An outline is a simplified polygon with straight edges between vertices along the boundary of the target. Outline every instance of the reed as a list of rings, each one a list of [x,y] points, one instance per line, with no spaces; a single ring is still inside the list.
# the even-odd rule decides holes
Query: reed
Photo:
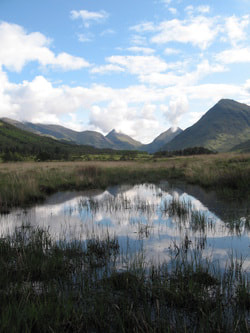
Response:
[[[65,241],[55,242],[50,236],[48,230],[36,229],[24,225],[12,235],[0,240],[0,309],[0,332],[105,332],[217,332],[248,332],[250,311],[248,274],[243,270],[243,261],[232,254],[227,266],[221,270],[217,264],[203,259],[202,252],[186,246],[188,240],[184,238],[182,246],[174,247],[169,262],[161,264],[145,262],[143,251],[130,257],[122,252],[115,237],[99,238],[95,236],[84,242],[79,239],[69,243]],[[126,270],[119,270],[120,263],[126,263]]]

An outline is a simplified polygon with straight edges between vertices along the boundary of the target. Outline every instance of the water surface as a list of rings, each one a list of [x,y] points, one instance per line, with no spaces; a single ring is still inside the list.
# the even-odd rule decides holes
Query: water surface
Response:
[[[230,202],[219,200],[213,192],[205,192],[202,188],[181,183],[174,186],[166,182],[158,184],[142,184],[133,186],[125,185],[110,187],[103,191],[65,192],[52,195],[43,204],[27,209],[15,209],[9,214],[0,216],[0,231],[1,237],[13,233],[16,227],[26,224],[43,227],[49,230],[50,234],[57,239],[80,239],[84,240],[95,237],[116,236],[123,251],[134,253],[143,247],[147,261],[167,261],[172,251],[182,247],[197,249],[202,251],[204,256],[214,261],[218,261],[219,265],[224,266],[233,252],[234,256],[244,258],[244,268],[249,269],[250,260],[249,256],[250,244],[249,231],[250,213],[246,202]]]

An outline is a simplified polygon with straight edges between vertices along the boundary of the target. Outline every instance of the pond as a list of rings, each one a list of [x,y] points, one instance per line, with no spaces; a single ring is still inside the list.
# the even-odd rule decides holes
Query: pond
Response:
[[[123,252],[134,254],[142,249],[146,260],[150,262],[159,262],[168,261],[170,255],[175,251],[192,248],[202,252],[202,257],[217,262],[223,268],[233,255],[244,260],[244,269],[249,270],[250,264],[249,252],[250,248],[250,212],[247,202],[228,202],[217,198],[214,192],[206,192],[200,187],[180,183],[172,185],[167,182],[156,184],[123,185],[108,188],[104,191],[98,190],[79,192],[62,192],[52,195],[42,204],[26,209],[13,209],[10,214],[0,215],[0,235],[3,237],[14,232],[15,228],[25,224],[46,228],[55,239],[71,240],[78,239],[84,240],[96,237],[103,238],[107,236],[116,236]]]

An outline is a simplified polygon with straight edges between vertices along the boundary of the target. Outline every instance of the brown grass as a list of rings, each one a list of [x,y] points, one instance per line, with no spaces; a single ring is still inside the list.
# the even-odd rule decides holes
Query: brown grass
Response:
[[[204,155],[183,157],[163,158],[152,161],[104,161],[60,162],[29,162],[7,163],[0,163],[0,207],[9,207],[31,203],[44,199],[47,194],[55,192],[59,190],[77,190],[91,188],[104,188],[107,186],[122,183],[133,183],[147,181],[151,182],[176,178],[192,183],[221,190],[224,192],[233,193],[239,192],[245,197],[249,194],[250,182],[250,154],[239,155],[235,154],[219,154],[217,155]]]

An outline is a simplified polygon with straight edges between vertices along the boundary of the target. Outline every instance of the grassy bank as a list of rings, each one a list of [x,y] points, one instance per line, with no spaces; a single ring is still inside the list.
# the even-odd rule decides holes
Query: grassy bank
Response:
[[[43,199],[49,194],[57,191],[66,190],[80,190],[92,188],[104,188],[110,185],[125,183],[154,182],[161,180],[179,179],[208,188],[212,188],[227,196],[247,198],[250,192],[250,154],[241,155],[225,154],[210,155],[168,158],[164,158],[148,162],[143,161],[131,162],[62,162],[36,163],[4,163],[0,164],[0,210],[3,212],[14,206],[23,206],[31,204]]]
[[[202,261],[201,250],[195,250],[185,246],[185,242],[180,246],[171,250],[169,263],[158,265],[148,264],[144,261],[142,252],[132,259],[121,253],[117,239],[107,236],[102,239],[93,237],[85,242],[77,241],[70,243],[62,241],[54,243],[47,231],[24,226],[15,231],[13,235],[0,240],[0,266],[1,270],[0,281],[0,332],[7,332],[174,332],[195,332],[199,333],[214,332],[248,332],[250,303],[247,276],[242,267],[242,261],[232,257],[223,273],[215,263]],[[123,270],[117,269],[122,264]]]

